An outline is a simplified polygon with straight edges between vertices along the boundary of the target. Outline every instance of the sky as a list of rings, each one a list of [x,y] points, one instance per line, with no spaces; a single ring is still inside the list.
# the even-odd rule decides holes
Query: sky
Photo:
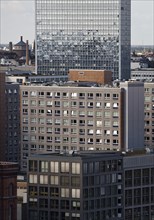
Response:
[[[0,43],[7,43],[11,41],[16,44],[20,39],[20,35],[24,36],[24,41],[29,40],[30,44],[34,41],[35,37],[35,5],[34,0],[0,0]],[[131,45],[154,45],[154,0],[132,0],[131,13],[132,13],[131,20]]]

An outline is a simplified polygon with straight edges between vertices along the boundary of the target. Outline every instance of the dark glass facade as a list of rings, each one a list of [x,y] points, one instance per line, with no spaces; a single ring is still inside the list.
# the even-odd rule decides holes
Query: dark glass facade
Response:
[[[36,0],[36,39],[37,69],[37,73],[43,75],[67,75],[69,69],[105,69],[113,71],[113,79],[128,79],[130,75],[130,0],[54,0]]]

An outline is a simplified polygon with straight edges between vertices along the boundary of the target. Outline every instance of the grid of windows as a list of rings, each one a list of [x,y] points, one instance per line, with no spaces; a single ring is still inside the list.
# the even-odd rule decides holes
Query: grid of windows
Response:
[[[37,64],[37,70],[38,74],[47,75],[66,75],[69,69],[110,69],[113,73],[113,77],[116,78],[129,79],[130,59],[130,0],[124,0],[123,1],[117,0],[103,1],[99,0],[91,1],[72,1],[64,0],[54,1],[36,0],[36,30]]]

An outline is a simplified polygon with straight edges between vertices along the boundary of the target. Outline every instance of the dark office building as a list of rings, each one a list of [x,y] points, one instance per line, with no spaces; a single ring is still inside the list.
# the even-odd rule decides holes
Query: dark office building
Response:
[[[132,155],[133,153],[123,154],[116,152],[109,152],[83,151],[79,153],[72,151],[68,153],[57,153],[34,155],[29,158],[28,179],[28,215],[30,220],[104,220],[154,220],[154,154],[142,154]]]
[[[154,218],[154,154],[146,154],[148,155],[143,155],[127,156],[123,158],[123,170],[124,168],[123,178],[124,182],[123,183],[124,195],[123,193],[124,203],[124,220],[153,220]]]
[[[6,129],[6,111],[5,94],[5,73],[1,72],[0,73],[0,161],[5,161],[5,151],[6,145],[5,141]]]
[[[122,155],[115,153],[89,153],[83,152],[80,154],[75,155],[73,151],[69,153],[61,155],[62,154],[44,154],[31,156],[29,160],[28,181],[28,212],[30,220],[36,220],[40,219],[49,220],[87,220],[98,219],[96,220],[107,219],[110,215],[114,220],[123,219],[123,214],[122,209],[123,204],[122,197]]]
[[[15,163],[4,162],[0,162],[0,219],[3,220],[17,220],[17,179],[18,165]]]
[[[5,153],[7,162],[8,161],[15,162],[19,162],[20,156],[20,105],[19,88],[19,84],[17,83],[6,83],[5,87],[6,101],[6,109],[7,121],[6,126],[7,130],[6,135],[6,145],[7,145]]]

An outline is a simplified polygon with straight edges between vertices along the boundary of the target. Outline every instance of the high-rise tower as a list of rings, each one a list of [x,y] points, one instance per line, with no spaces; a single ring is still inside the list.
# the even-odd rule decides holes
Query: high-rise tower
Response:
[[[131,6],[130,0],[55,0],[36,0],[36,41],[37,73],[43,75],[67,75],[69,69],[105,69],[113,71],[113,79],[130,79],[130,4]]]

